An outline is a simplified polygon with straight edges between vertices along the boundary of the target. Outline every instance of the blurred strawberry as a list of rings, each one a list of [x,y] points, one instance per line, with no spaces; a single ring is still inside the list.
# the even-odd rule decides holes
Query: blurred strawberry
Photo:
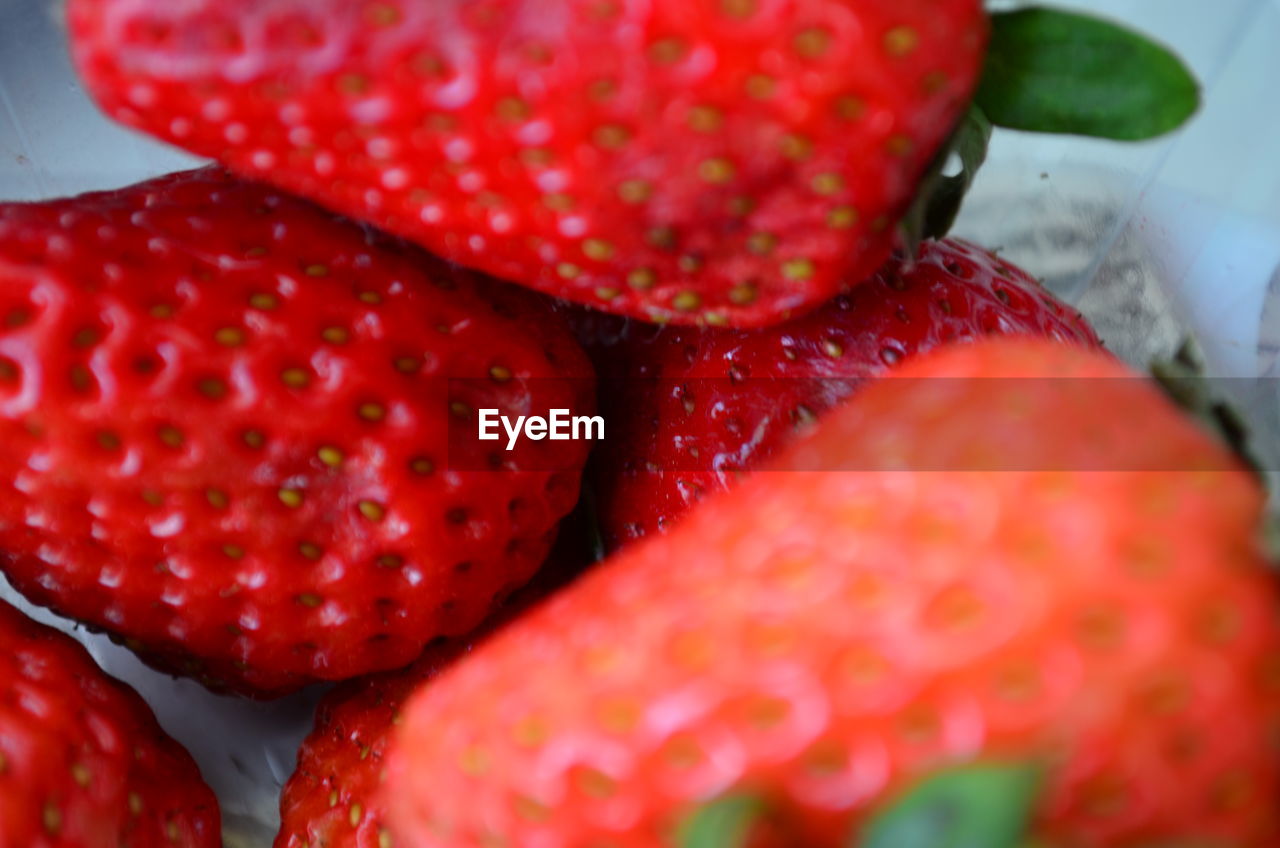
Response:
[[[922,173],[956,126],[977,84],[989,25],[978,0],[505,0],[413,2],[406,0],[191,0],[177,4],[111,0],[71,0],[67,12],[74,56],[88,87],[110,116],[415,241],[449,258],[564,298],[649,320],[743,326],[771,324],[830,298],[842,283],[864,279],[883,262]]]
[[[65,635],[32,621],[0,601],[0,845],[12,848],[211,848],[222,845],[217,803],[190,756],[158,726],[149,708],[130,688],[104,675],[81,646]]]
[[[1093,348],[1101,342],[1079,314],[1059,301],[1022,270],[977,247],[958,240],[924,243],[913,264],[896,257],[870,281],[801,318],[758,332],[654,327],[596,315],[574,315],[580,335],[596,356],[605,382],[601,395],[611,432],[599,459],[598,494],[603,535],[610,548],[668,526],[703,496],[729,488],[743,471],[759,466],[838,402],[901,361],[944,344],[996,335],[1042,336]]]
[[[465,632],[480,622],[496,598],[526,581],[543,561],[559,520],[575,503],[586,442],[521,441],[510,453],[471,438],[477,410],[590,409],[590,367],[565,326],[533,296],[467,274],[274,191],[203,169],[108,193],[46,203],[0,206],[0,476],[0,567],[27,597],[111,632],[161,667],[197,676],[211,686],[268,694],[405,664],[436,636]]]
[[[990,759],[1025,763],[1044,777],[1025,839],[973,844],[1132,846],[1185,842],[1263,848],[1280,844],[1280,766],[1273,747],[1280,715],[1280,637],[1274,581],[1262,558],[1257,531],[1264,495],[1231,454],[1186,419],[1152,386],[1102,354],[1044,341],[1003,339],[960,346],[921,357],[891,378],[869,385],[762,473],[694,510],[673,532],[630,547],[475,651],[411,700],[393,746],[384,793],[396,844],[424,848],[471,844],[649,847],[670,844],[670,831],[708,800],[744,794],[768,804],[797,845],[845,845],[885,803],[941,768]],[[916,832],[940,822],[921,816]]]

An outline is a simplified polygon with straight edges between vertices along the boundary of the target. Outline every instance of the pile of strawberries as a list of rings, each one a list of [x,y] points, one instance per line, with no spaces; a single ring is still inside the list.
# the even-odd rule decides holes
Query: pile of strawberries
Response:
[[[427,848],[431,846],[1028,846],[1280,846],[1280,621],[1259,529],[1265,493],[1242,461],[1111,356],[1082,317],[994,252],[944,236],[995,125],[1133,140],[1172,130],[1197,108],[1196,83],[1168,51],[1110,23],[1043,8],[988,15],[975,0],[68,0],[70,49],[89,90],[111,117],[220,163],[110,192],[0,208],[0,571],[25,597],[114,637],[159,669],[259,699],[334,680],[282,797],[278,848]],[[221,844],[217,804],[190,757],[160,730],[146,706],[65,637],[0,608],[0,846],[199,848]],[[478,440],[477,420],[484,411],[603,416],[605,441]]]

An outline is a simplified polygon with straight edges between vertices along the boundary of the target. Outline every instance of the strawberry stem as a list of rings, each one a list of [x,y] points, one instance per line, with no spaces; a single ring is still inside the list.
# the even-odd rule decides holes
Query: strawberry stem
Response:
[[[960,211],[965,196],[985,161],[992,132],[992,125],[980,108],[972,106],[931,164],[918,189],[915,200],[900,224],[904,255],[913,261],[923,240],[943,238],[952,227]],[[955,174],[947,173],[953,160],[958,161],[960,168]]]

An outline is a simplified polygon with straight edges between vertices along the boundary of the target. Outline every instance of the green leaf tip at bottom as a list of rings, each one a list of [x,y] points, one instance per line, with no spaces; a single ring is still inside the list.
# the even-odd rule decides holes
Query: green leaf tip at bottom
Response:
[[[754,828],[767,817],[766,806],[762,800],[750,795],[729,795],[698,807],[684,823],[680,831],[678,843],[679,848],[745,848],[748,844]]]
[[[995,125],[1021,130],[1082,135],[1125,141],[1138,141],[1157,137],[1180,127],[1199,109],[1200,100],[1199,84],[1176,54],[1142,35],[1107,21],[1086,15],[1040,7],[1033,7],[992,15],[992,35],[985,72],[975,100]]]
[[[1029,842],[1028,828],[1040,787],[1041,771],[1028,763],[982,762],[941,771],[923,780],[879,813],[849,844],[849,848],[1021,848]]]

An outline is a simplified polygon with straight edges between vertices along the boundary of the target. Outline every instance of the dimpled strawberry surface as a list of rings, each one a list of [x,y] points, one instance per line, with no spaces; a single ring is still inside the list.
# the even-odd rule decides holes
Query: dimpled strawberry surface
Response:
[[[860,392],[766,470],[698,508],[669,533],[628,547],[547,604],[496,636],[415,696],[399,729],[384,791],[396,843],[424,847],[482,845],[662,845],[695,807],[716,797],[753,796],[775,809],[795,845],[847,845],[875,809],[936,769],[984,758],[1029,762],[1044,774],[1027,835],[1050,845],[1135,848],[1184,841],[1267,848],[1280,841],[1280,767],[1273,748],[1280,706],[1275,586],[1256,533],[1263,497],[1255,479],[1148,384],[1103,354],[1049,342],[1001,339],[929,354]]]
[[[816,420],[867,382],[885,375],[893,366],[941,346],[993,336],[1037,336],[1086,347],[1101,347],[1097,336],[1083,316],[1051,294],[1022,269],[971,243],[953,239],[925,242],[911,262],[898,255],[866,282],[802,317],[768,329],[751,331],[660,328],[593,315],[573,314],[578,331],[600,365],[604,411],[613,425],[612,436],[600,450],[597,486],[602,534],[613,547],[668,527],[703,497],[723,490],[812,427]]]
[[[298,200],[206,168],[111,193],[0,208],[0,542],[4,574],[29,598],[111,632],[152,661],[220,688],[267,694],[405,664],[431,639],[475,627],[496,600],[531,577],[547,553],[559,519],[574,505],[587,442],[523,442],[511,453],[455,437],[472,429],[476,408],[590,408],[591,368],[566,328],[530,295],[456,269]]]
[[[205,0],[172,4],[111,0],[73,0],[67,9],[73,52],[88,87],[111,117],[409,238],[451,259],[558,296],[650,320],[745,326],[773,323],[819,304],[846,282],[863,280],[888,256],[896,222],[914,193],[917,180],[959,118],[976,84],[988,27],[979,0],[569,0],[549,4],[510,0],[411,2],[407,0]]]
[[[189,755],[160,729],[146,704],[131,690],[103,674],[82,647],[63,634],[32,621],[0,601],[0,844],[8,848],[210,848],[221,845],[218,804]]]

